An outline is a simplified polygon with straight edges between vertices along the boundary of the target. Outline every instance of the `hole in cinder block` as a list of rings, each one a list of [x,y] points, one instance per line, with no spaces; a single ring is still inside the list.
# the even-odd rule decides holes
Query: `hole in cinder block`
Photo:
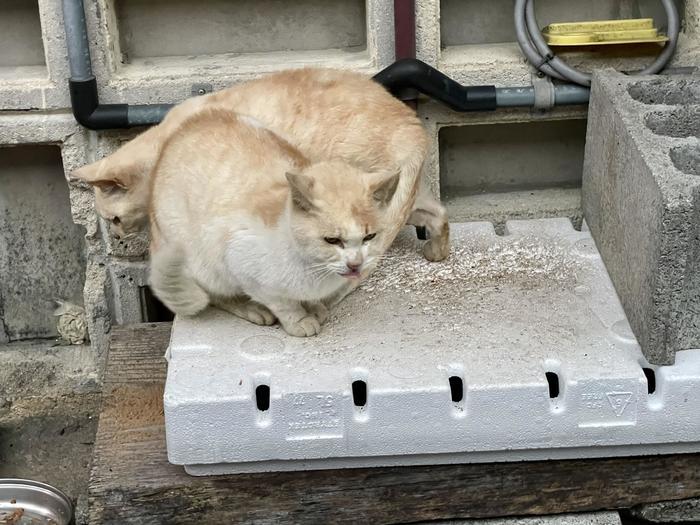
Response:
[[[442,201],[446,204],[451,221],[491,221],[500,234],[506,220],[553,217],[567,217],[576,223],[581,222],[580,192],[585,146],[586,120],[544,121],[451,126],[442,128],[439,133],[440,188]]]
[[[687,105],[700,103],[700,80],[696,79],[656,79],[651,81],[643,81],[635,83],[629,86],[628,92],[631,98],[645,104]]]
[[[267,385],[258,385],[255,390],[256,404],[258,411],[265,411],[269,410],[270,406],[270,387]]]
[[[38,1],[34,0],[3,0],[0,4],[0,58],[0,68],[30,66],[45,66],[45,58],[41,30]]]
[[[681,106],[669,112],[655,112],[648,114],[645,118],[645,124],[654,134],[677,138],[694,137],[700,138],[700,106]]]
[[[476,44],[491,44],[516,42],[513,16],[513,0],[490,0],[486,2],[478,0],[440,0],[440,34],[442,47]],[[599,20],[653,17],[656,27],[666,27],[665,13],[661,4],[658,0],[591,0],[584,2],[564,2],[560,0],[540,0],[534,2],[537,21],[541,28],[553,22]],[[680,17],[684,16],[684,1],[676,0]],[[658,47],[655,43],[644,50],[650,54],[658,53]],[[639,46],[630,47],[627,52],[639,52]]]
[[[139,287],[142,317],[143,322],[171,322],[174,318],[174,313],[167,308],[153,293],[150,287],[146,286]]]
[[[204,2],[194,2],[187,0],[113,0],[115,9],[123,61],[127,63],[135,59],[162,57],[184,57],[277,52],[283,53],[317,50],[363,51],[367,48],[365,0],[208,0]]]
[[[352,382],[352,390],[353,404],[358,407],[364,407],[367,403],[367,383],[362,380],[356,380]]]
[[[456,403],[458,403],[462,401],[464,397],[464,387],[462,378],[458,376],[449,376],[449,381],[451,396],[451,400]]]
[[[580,186],[583,168],[586,128],[586,120],[545,121],[454,126],[442,128],[439,134],[440,160],[440,187],[449,193],[470,194],[533,190],[556,187],[572,188]]]
[[[674,147],[670,151],[670,157],[672,162],[676,168],[686,174],[691,175],[700,176],[700,144],[692,144]]]
[[[53,337],[57,335],[57,318],[53,315],[56,308],[55,299],[82,306],[85,280],[85,229],[73,222],[68,185],[65,178],[60,148],[55,146],[32,146],[0,148],[0,340],[16,340]]]
[[[552,400],[559,396],[560,392],[559,378],[557,373],[552,372],[546,372],[546,379],[548,384],[549,396]]]
[[[656,382],[655,371],[651,368],[643,367],[643,372],[646,378],[647,382],[647,386],[648,394],[653,394],[656,390]]]

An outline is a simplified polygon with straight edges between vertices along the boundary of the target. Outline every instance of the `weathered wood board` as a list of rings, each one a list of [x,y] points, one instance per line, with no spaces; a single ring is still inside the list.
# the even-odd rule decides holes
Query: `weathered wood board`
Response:
[[[166,456],[162,401],[166,369],[164,354],[170,334],[170,324],[146,324],[114,328],[106,372],[103,406],[95,444],[94,462],[89,490],[90,524],[123,524],[336,523],[360,523],[383,524],[464,518],[563,513],[630,507],[635,504],[700,496],[700,454],[603,459],[385,468],[279,473],[198,478],[188,476],[182,468],[168,464]]]

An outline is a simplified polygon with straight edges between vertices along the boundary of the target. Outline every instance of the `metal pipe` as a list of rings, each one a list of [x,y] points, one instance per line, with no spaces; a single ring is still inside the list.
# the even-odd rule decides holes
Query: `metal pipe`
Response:
[[[383,85],[393,94],[397,94],[408,88],[413,88],[426,95],[443,103],[452,109],[459,112],[485,110],[492,110],[496,108],[496,86],[463,86],[436,69],[417,59],[404,59],[398,61],[376,74],[373,79]]]
[[[154,104],[150,105],[131,105],[127,106],[127,120],[130,127],[156,124],[162,121],[167,113],[175,105],[171,104]]]
[[[63,8],[64,26],[71,78],[76,81],[88,80],[93,78],[86,26],[84,7],[82,0],[74,0],[70,1],[63,1],[62,8]]]
[[[525,107],[534,106],[535,102],[535,92],[532,86],[525,87],[514,87],[496,88],[496,103],[497,107]],[[569,84],[558,84],[553,86],[555,105],[570,105],[587,104],[590,96],[590,89],[585,87]]]
[[[395,60],[408,59],[416,59],[415,11],[415,0],[394,0],[394,26]],[[407,88],[393,94],[406,103],[414,109],[417,108],[418,91],[413,88]]]
[[[144,125],[158,124],[173,105],[142,105],[130,106],[126,104],[99,104],[97,83],[92,71],[83,0],[63,0],[62,4],[64,19],[64,26],[71,76],[69,83],[72,110],[76,121],[87,128],[95,130],[117,128],[126,128]]]

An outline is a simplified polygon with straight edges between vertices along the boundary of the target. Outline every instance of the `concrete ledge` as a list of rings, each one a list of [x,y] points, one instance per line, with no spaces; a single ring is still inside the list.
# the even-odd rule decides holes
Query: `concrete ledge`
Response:
[[[661,502],[636,507],[632,509],[632,514],[641,519],[654,523],[664,524],[671,523],[690,523],[695,524],[700,523],[700,498],[682,500]]]
[[[620,515],[616,512],[600,512],[596,513],[565,514],[546,516],[520,517],[515,517],[445,521],[425,523],[419,523],[415,525],[621,525]]]

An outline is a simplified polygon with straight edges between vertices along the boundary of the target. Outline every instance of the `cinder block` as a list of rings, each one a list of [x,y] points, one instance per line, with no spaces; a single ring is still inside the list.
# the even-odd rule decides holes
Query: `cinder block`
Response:
[[[498,86],[511,86],[530,85],[532,69],[524,59],[516,41],[513,23],[513,2],[506,0],[496,0],[486,3],[475,0],[416,0],[416,10],[419,20],[417,27],[417,57],[437,67],[463,84],[472,85],[494,84]],[[661,28],[666,25],[663,11],[658,1],[648,0],[625,2],[618,0],[600,0],[570,4],[564,4],[555,0],[542,0],[536,3],[537,20],[541,27],[552,21],[627,18],[651,16]],[[658,49],[649,47],[634,54],[597,53],[558,51],[570,65],[589,71],[595,68],[610,67],[624,71],[641,69],[652,61]],[[677,1],[677,5],[683,24],[683,31],[672,64],[676,66],[692,66],[698,64],[699,52],[696,44],[700,22],[700,2],[696,0]]]
[[[288,2],[280,0],[238,0],[231,2],[216,0],[205,5],[180,0],[175,2],[147,2],[140,0],[100,0],[85,4],[91,36],[91,49],[101,97],[104,101],[137,104],[178,102],[192,95],[193,85],[206,83],[216,90],[280,69],[310,66],[349,68],[371,73],[391,63],[394,56],[393,21],[393,2],[389,0],[334,0],[330,2],[311,0]],[[221,27],[220,31],[203,30],[212,27]]]
[[[108,264],[114,298],[113,323],[118,324],[124,324],[137,323],[145,321],[142,309],[142,289],[148,285],[148,265],[147,261],[132,262],[115,259],[111,259]]]
[[[667,501],[644,505],[641,505],[632,509],[632,514],[648,522],[653,523],[666,524],[670,523],[679,524],[683,523],[694,524],[700,523],[700,498],[673,501]]]
[[[33,145],[14,148],[0,148],[0,187],[2,191],[0,203],[0,314],[6,339],[13,340],[56,336],[55,299],[81,304],[85,264],[84,231],[72,221],[68,187],[64,178],[59,147]]]
[[[0,110],[28,109],[37,110],[64,108],[69,106],[67,54],[65,44],[61,3],[50,0],[11,0],[0,6],[0,47],[2,51],[0,59]]]
[[[609,512],[582,513],[572,514],[563,514],[547,516],[513,517],[486,519],[478,519],[456,520],[437,522],[433,521],[429,523],[420,523],[415,525],[621,525],[620,517],[618,512]]]
[[[164,402],[169,460],[196,474],[414,464],[452,463],[637,454],[696,448],[700,422],[696,416],[700,402],[700,350],[680,353],[676,365],[654,369],[646,364],[589,233],[575,231],[567,219],[507,222],[505,236],[497,236],[489,223],[453,224],[454,253],[441,264],[425,262],[413,229],[405,229],[388,258],[364,285],[337,307],[320,335],[306,340],[288,336],[278,327],[259,327],[215,309],[190,319],[177,318],[173,327]]]
[[[700,76],[675,76],[647,78],[633,78],[614,72],[595,73],[589,113],[583,183],[583,206],[586,219],[611,276],[631,324],[649,360],[656,363],[671,363],[677,350],[700,347],[700,178],[697,173],[700,154]]]

